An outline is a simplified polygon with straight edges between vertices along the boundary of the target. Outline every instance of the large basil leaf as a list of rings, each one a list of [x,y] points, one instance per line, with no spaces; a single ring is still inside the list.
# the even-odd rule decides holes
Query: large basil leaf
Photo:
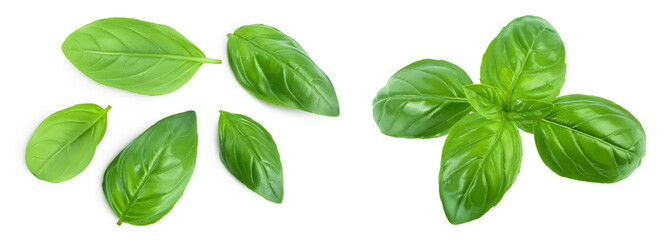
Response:
[[[220,64],[221,60],[208,58],[192,43],[186,38],[175,30],[167,26],[128,18],[106,18],[89,23],[70,34],[63,43],[61,48],[68,60],[83,73],[95,81],[108,86],[146,95],[163,95],[177,90],[189,80],[203,63]]]
[[[496,121],[487,119],[478,114],[474,113],[462,119],[452,127],[445,142],[443,150],[439,179],[439,191],[445,213],[449,221],[453,224],[461,224],[479,218],[498,203],[515,180],[520,168],[522,156],[521,139],[516,126],[509,120]]]
[[[228,35],[227,50],[229,63],[238,82],[253,95],[262,100],[276,105],[303,110],[309,112],[327,116],[339,116],[339,105],[333,85],[327,76],[311,59],[302,47],[293,39],[275,28],[260,24],[242,26],[233,33]]]
[[[124,222],[136,225],[148,225],[156,222],[170,211],[182,195],[194,170],[197,151],[197,132],[196,115],[194,111],[188,111],[164,118],[149,128],[122,150],[110,164],[105,172],[103,182],[103,191],[110,206],[119,218],[118,225]]]
[[[542,159],[547,166],[560,176],[583,181],[606,183],[617,182],[629,176],[641,163],[646,151],[646,142],[645,133],[639,121],[629,112],[613,102],[599,97],[583,95],[570,95],[556,98],[553,111],[542,120],[534,123],[534,135],[537,148]]]
[[[220,156],[224,165],[235,177],[249,188],[260,195],[272,202],[278,203],[282,202],[284,192],[282,167],[278,150],[276,145],[271,135],[262,125],[248,117],[243,115],[220,111],[219,127]]]
[[[395,137],[414,138],[430,138],[442,136],[448,133],[450,127],[472,110],[471,106],[467,100],[462,86],[472,84],[471,80],[463,70],[454,64],[442,60],[424,59],[413,63],[403,68],[394,74],[373,100],[373,111],[374,119],[380,130],[384,134]]]
[[[553,107],[552,103],[537,100],[527,99],[519,99],[512,102],[506,104],[503,108],[504,114],[507,118],[512,120],[516,122],[529,123],[540,120],[546,116],[552,111]]]
[[[505,97],[507,103],[519,99],[529,99],[551,101],[558,95],[565,80],[565,70],[566,70],[564,45],[559,35],[552,25],[542,18],[534,16],[525,16],[516,19],[503,28],[499,34],[490,44],[483,57],[481,68],[481,83],[501,88],[507,93]]]
[[[494,120],[500,119],[504,116],[502,110],[504,103],[504,99],[503,92],[501,89],[487,85],[479,84],[474,84],[470,85],[467,85],[463,87],[465,93],[469,102],[476,111],[483,116],[489,119]]]
[[[90,163],[97,147],[105,134],[107,123],[107,113],[111,107],[104,109],[94,104],[78,104],[57,112],[46,118],[38,127],[28,143],[25,159],[28,169],[39,179],[50,182],[57,183],[71,179],[83,171]]]

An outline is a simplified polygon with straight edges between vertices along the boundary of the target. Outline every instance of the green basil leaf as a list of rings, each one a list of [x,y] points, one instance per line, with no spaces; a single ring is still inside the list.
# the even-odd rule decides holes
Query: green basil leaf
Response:
[[[516,124],[518,128],[524,131],[525,132],[532,134],[533,132],[533,122],[517,122]]]
[[[553,104],[548,102],[541,101],[529,99],[518,99],[514,101],[509,103],[504,106],[504,111],[507,118],[517,122],[529,123],[540,120],[546,116],[551,112],[553,108]]]
[[[640,165],[646,151],[646,139],[644,130],[638,120],[626,110],[611,101],[599,97],[583,95],[570,95],[557,98],[554,102],[554,110],[542,120],[534,123],[534,135],[537,148],[540,155],[545,164],[558,175],[572,179],[591,182],[608,183],[616,182],[626,178]]]
[[[196,158],[198,141],[196,115],[194,111],[188,111],[164,118],[149,128],[134,140],[116,156],[105,171],[103,182],[103,192],[111,208],[119,218],[118,225],[124,222],[135,225],[148,225],[156,222],[170,211],[182,195],[194,170]]]
[[[327,116],[338,116],[340,110],[335,90],[329,78],[311,59],[302,47],[293,39],[275,28],[260,24],[241,26],[232,34],[228,34],[227,50],[230,66],[238,82],[249,92],[256,97],[264,101],[280,106],[303,110],[309,112]]]
[[[504,104],[504,93],[501,89],[493,87],[488,85],[478,84],[469,85],[463,86],[463,89],[469,102],[474,109],[480,114],[488,119],[495,120],[503,118],[502,108]]]
[[[219,128],[220,158],[223,164],[236,178],[250,189],[272,202],[278,203],[282,202],[284,192],[283,183],[283,173],[279,153],[276,145],[271,135],[262,125],[248,117],[243,115],[220,111]]]
[[[177,90],[189,80],[203,63],[220,64],[221,60],[208,58],[192,43],[186,38],[175,30],[167,26],[128,18],[107,18],[92,22],[80,28],[69,35],[62,44],[62,50],[67,59],[84,74],[95,81],[105,85],[137,93],[148,95],[163,95]]]
[[[59,111],[46,118],[38,127],[28,143],[25,159],[27,167],[33,175],[42,180],[54,183],[66,181],[73,178],[83,171],[90,163],[97,147],[105,134],[107,123],[107,113],[111,107],[104,109],[94,104],[78,104]]]
[[[442,60],[424,59],[413,63],[403,68],[394,74],[373,100],[373,113],[374,119],[380,130],[384,134],[395,137],[414,138],[433,138],[446,135],[452,125],[472,111],[471,106],[466,98],[462,86],[473,83],[464,70],[453,64]]]
[[[441,167],[439,177],[439,191],[445,213],[449,221],[453,224],[461,224],[479,218],[498,203],[515,180],[520,168],[522,156],[522,145],[519,133],[512,121],[506,120],[493,121],[487,119],[478,114],[474,113],[462,119],[452,127],[445,142],[442,155]]]
[[[534,16],[525,16],[516,19],[503,28],[499,34],[490,44],[483,57],[481,68],[481,83],[502,88],[506,93],[505,98],[507,103],[519,99],[532,99],[546,101],[551,101],[558,95],[565,80],[565,70],[566,70],[564,45],[559,35],[552,25],[542,18]]]

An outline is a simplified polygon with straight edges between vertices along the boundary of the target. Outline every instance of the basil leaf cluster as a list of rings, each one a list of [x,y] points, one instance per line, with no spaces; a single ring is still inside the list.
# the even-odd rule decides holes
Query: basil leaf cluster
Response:
[[[515,180],[521,166],[522,154],[521,140],[517,127],[533,134],[540,157],[547,166],[560,176],[581,181],[604,183],[613,183],[629,177],[640,164],[645,154],[645,132],[636,118],[625,109],[606,99],[585,95],[570,95],[557,97],[565,81],[566,66],[564,45],[555,28],[544,19],[534,16],[523,16],[512,21],[504,27],[487,48],[481,64],[481,84],[473,84],[464,71],[453,64],[440,60],[420,60],[405,67],[393,75],[373,100],[373,117],[381,132],[389,136],[411,138],[431,138],[447,135],[443,150],[439,174],[439,192],[445,214],[452,224],[461,224],[479,218],[498,203]]]

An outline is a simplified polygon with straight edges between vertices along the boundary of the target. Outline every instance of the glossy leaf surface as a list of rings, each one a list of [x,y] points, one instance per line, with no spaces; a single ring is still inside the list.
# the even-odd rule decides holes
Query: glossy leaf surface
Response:
[[[463,70],[454,64],[442,60],[424,59],[413,63],[403,68],[394,74],[373,100],[373,111],[374,119],[380,130],[384,134],[395,137],[414,138],[431,138],[446,135],[452,125],[473,110],[465,95],[462,86],[472,84],[471,80]]]
[[[606,183],[617,182],[629,176],[641,163],[646,151],[646,142],[645,133],[641,125],[635,117],[626,110],[611,101],[599,97],[583,95],[569,95],[557,98],[554,102],[555,106],[552,112],[542,120],[534,123],[534,133],[536,145],[541,158],[548,167],[560,176],[583,181]]]
[[[546,101],[551,101],[558,95],[565,80],[565,72],[566,68],[564,44],[554,27],[542,18],[534,16],[524,16],[514,20],[503,28],[499,34],[490,44],[483,57],[481,68],[481,83],[504,89],[506,93],[505,98],[507,103],[519,99],[530,99]]]
[[[28,169],[39,179],[50,182],[57,183],[71,179],[83,171],[90,163],[97,147],[105,134],[107,123],[107,113],[111,107],[104,109],[95,104],[78,104],[57,112],[46,118],[38,127],[28,143],[25,159]]]
[[[329,78],[311,59],[303,48],[293,39],[275,28],[260,24],[241,26],[232,34],[228,34],[227,51],[230,65],[237,80],[251,94],[262,100],[276,105],[303,110],[309,112],[327,116],[338,116],[340,111],[336,93]]]
[[[106,18],[89,23],[70,34],[62,44],[62,51],[71,63],[87,76],[95,81],[105,85],[137,93],[148,95],[161,95],[175,91],[185,84],[195,73],[203,63],[209,63],[220,64],[221,60],[207,58],[197,47],[186,38],[175,30],[167,26],[128,18]]]
[[[546,116],[551,112],[553,108],[553,104],[549,102],[527,99],[519,99],[512,102],[508,103],[504,106],[504,113],[507,118],[517,122],[529,123],[540,120]]]
[[[103,182],[103,191],[110,206],[119,218],[118,225],[124,222],[135,225],[148,225],[156,222],[170,211],[182,195],[194,170],[198,143],[196,115],[192,110],[164,118],[149,128],[122,150],[110,164],[105,172]]]
[[[480,84],[474,84],[472,85],[467,85],[463,87],[465,93],[469,102],[474,109],[481,115],[489,119],[494,120],[500,119],[503,117],[503,113],[502,109],[504,105],[504,93],[501,89],[494,87],[486,85]]]
[[[220,157],[226,168],[241,182],[255,192],[272,202],[278,203],[282,202],[284,192],[283,181],[283,173],[279,153],[276,145],[271,135],[262,125],[248,117],[243,115],[220,111],[219,128]]]
[[[462,119],[451,128],[443,149],[439,180],[439,191],[445,213],[449,221],[453,224],[460,224],[479,218],[500,201],[505,193],[513,184],[520,169],[522,154],[521,140],[517,127],[509,120],[499,121],[489,120],[475,113]]]

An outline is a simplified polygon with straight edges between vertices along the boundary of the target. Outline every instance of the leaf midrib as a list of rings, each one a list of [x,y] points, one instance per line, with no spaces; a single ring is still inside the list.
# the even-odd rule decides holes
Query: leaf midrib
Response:
[[[544,27],[541,31],[539,31],[533,40],[531,45],[527,52],[522,64],[520,71],[517,73],[513,83],[507,94],[507,98],[506,102],[510,102],[512,94],[519,80],[525,66],[526,66],[529,56],[534,49],[536,42],[542,33],[548,29],[548,27]]]
[[[606,141],[605,140],[589,134],[580,130],[569,127],[556,122],[551,121],[547,119],[541,119],[541,121],[550,124],[570,130],[570,131],[578,133],[587,137],[591,139],[593,139],[604,144],[620,150],[627,153],[632,154],[634,154],[634,152],[623,147],[617,145],[613,143]]]
[[[139,53],[127,52],[109,52],[92,50],[80,49],[76,49],[65,47],[61,48],[71,51],[81,52],[86,53],[102,55],[117,56],[137,57],[154,58],[162,58],[176,60],[189,61],[202,63],[221,64],[221,60],[202,57],[195,57],[178,55],[166,54],[149,53],[145,53],[137,52]]]

